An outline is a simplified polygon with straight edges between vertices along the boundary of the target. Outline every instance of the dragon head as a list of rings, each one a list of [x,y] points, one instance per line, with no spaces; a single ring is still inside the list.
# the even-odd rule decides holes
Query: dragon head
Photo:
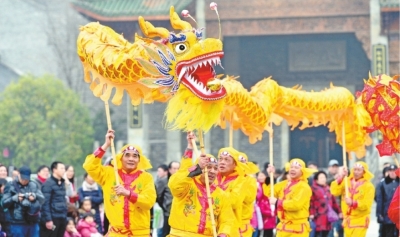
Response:
[[[172,27],[177,30],[182,30],[178,33],[170,32],[165,28],[155,27],[150,23],[145,21],[143,17],[139,17],[139,25],[144,35],[150,38],[159,37],[162,39],[152,44],[156,46],[152,48],[145,46],[150,58],[150,62],[156,67],[162,77],[152,83],[162,86],[170,88],[164,92],[174,94],[180,89],[182,85],[200,99],[204,101],[213,101],[222,99],[227,94],[219,79],[216,78],[214,66],[219,65],[224,54],[222,50],[223,45],[221,40],[212,38],[202,39],[202,29],[194,29],[189,22],[181,20],[177,13],[175,12],[174,7],[170,7],[170,19]]]

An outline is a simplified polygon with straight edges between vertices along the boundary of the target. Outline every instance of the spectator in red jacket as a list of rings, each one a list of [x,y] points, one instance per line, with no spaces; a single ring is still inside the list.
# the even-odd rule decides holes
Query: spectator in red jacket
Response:
[[[332,227],[331,223],[328,220],[328,206],[331,206],[336,213],[338,213],[339,217],[343,218],[340,207],[337,203],[335,198],[331,194],[329,186],[327,184],[327,174],[323,171],[318,171],[314,176],[314,180],[312,186],[311,185],[312,190],[312,194],[310,206],[310,219],[315,223],[316,227],[316,233],[315,237],[327,237]]]

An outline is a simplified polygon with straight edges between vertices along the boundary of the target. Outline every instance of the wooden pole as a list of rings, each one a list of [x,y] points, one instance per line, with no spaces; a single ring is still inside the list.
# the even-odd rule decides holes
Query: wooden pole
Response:
[[[269,123],[270,128],[269,137],[269,162],[272,167],[273,165],[273,128],[272,123]],[[272,172],[269,174],[270,178],[270,196],[273,197],[274,197],[274,175]]]
[[[229,147],[233,147],[233,128],[232,121],[231,121],[229,129]]]
[[[207,165],[204,170],[205,174],[205,179],[206,187],[207,197],[210,213],[212,228],[214,237],[217,237],[216,225],[214,215],[213,207],[212,203],[213,203],[211,194],[210,190],[208,173]],[[201,129],[199,129],[198,132],[199,133],[200,149],[202,154],[205,154],[205,149],[204,145],[203,134]]]
[[[345,124],[343,121],[342,126],[342,150],[343,162],[343,166],[347,168],[346,150],[346,146],[345,129]],[[345,197],[347,198],[349,197],[348,188],[347,177],[347,173],[346,173],[344,178],[345,186]]]
[[[199,157],[199,152],[197,148],[197,145],[195,139],[191,139],[191,143],[193,148],[195,158],[194,156],[194,160],[192,156],[192,162],[194,165]]]
[[[111,139],[111,150],[112,156],[114,160],[114,168],[116,183],[116,185],[118,185],[120,184],[119,179],[118,170],[118,166],[117,164],[118,162],[116,158],[116,155],[114,143],[114,139]],[[110,111],[108,101],[104,101],[106,114],[108,130],[112,130],[111,120],[110,115]]]

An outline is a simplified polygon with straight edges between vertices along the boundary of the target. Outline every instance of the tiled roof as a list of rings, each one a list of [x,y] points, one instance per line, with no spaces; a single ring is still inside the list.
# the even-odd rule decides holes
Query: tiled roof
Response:
[[[147,16],[147,19],[156,20],[165,20],[169,19],[169,10],[170,6],[174,6],[175,10],[178,14],[190,4],[193,0],[73,0],[72,5],[77,11],[94,19],[101,21],[136,21],[138,16]]]

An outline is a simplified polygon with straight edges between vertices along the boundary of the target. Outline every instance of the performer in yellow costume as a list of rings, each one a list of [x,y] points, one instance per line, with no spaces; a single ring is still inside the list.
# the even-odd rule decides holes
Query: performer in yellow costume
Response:
[[[111,143],[110,139],[114,139],[114,130],[109,130],[106,135],[105,143],[94,152],[86,157],[83,167],[87,172],[103,189],[105,212],[110,223],[110,226],[106,237],[134,237],[146,237],[150,236],[150,209],[155,204],[156,198],[156,194],[154,182],[151,174],[144,171],[152,167],[148,159],[143,155],[141,150],[138,146],[128,145],[124,146],[116,156],[120,185],[116,185],[116,178],[114,168],[110,166],[101,166],[101,159]]]
[[[345,182],[344,178],[347,173],[347,169],[344,167],[338,180],[332,182],[331,187],[331,193],[335,196],[341,195],[342,199],[341,207],[344,217],[343,223],[344,231],[346,237],[365,237],[369,225],[371,208],[374,200],[375,193],[375,189],[373,185],[370,181],[374,176],[368,169],[368,165],[364,162],[358,161],[354,166],[348,178],[346,178],[349,186],[349,197],[346,199],[345,192]]]
[[[234,213],[235,221],[235,226],[232,231],[232,236],[242,237],[242,233],[252,233],[252,228],[250,224],[242,226],[242,216],[244,203],[248,203],[247,191],[246,180],[245,175],[245,171],[249,169],[243,163],[239,161],[239,152],[230,146],[225,148],[221,148],[218,153],[219,163],[218,171],[219,171],[216,182],[219,187],[226,192],[232,204],[232,208]],[[255,200],[256,192],[254,192],[254,196],[253,201]]]
[[[192,162],[192,146],[190,140],[192,135],[188,134],[188,146],[182,158],[181,166],[177,173],[171,176],[168,185],[173,196],[172,206],[169,221],[171,228],[169,237],[198,237],[213,236],[212,226],[207,196],[205,181],[205,176],[202,171],[207,165],[210,186],[210,190],[213,202],[213,209],[216,225],[216,229],[219,237],[238,237],[231,234],[231,229],[234,223],[233,213],[230,202],[223,190],[217,187],[214,182],[218,172],[218,163],[216,158],[209,154],[200,156],[197,166],[191,166]]]
[[[242,237],[251,237],[253,233],[253,229],[250,223],[253,216],[254,208],[254,203],[256,198],[257,190],[257,181],[252,175],[256,174],[259,170],[257,166],[253,163],[249,161],[247,156],[244,152],[239,152],[239,161],[246,166],[245,174],[244,178],[245,178],[246,189],[244,201],[242,205],[241,228],[240,227],[241,232],[240,233]]]
[[[310,225],[308,220],[309,214],[310,200],[312,195],[312,191],[307,181],[307,178],[318,170],[306,168],[304,161],[295,157],[289,162],[290,166],[289,171],[289,179],[279,183],[274,187],[274,197],[270,197],[270,203],[273,205],[277,203],[277,207],[278,217],[280,221],[276,228],[277,232],[277,237],[308,237],[311,230]],[[269,172],[274,171],[272,166],[268,170]]]

